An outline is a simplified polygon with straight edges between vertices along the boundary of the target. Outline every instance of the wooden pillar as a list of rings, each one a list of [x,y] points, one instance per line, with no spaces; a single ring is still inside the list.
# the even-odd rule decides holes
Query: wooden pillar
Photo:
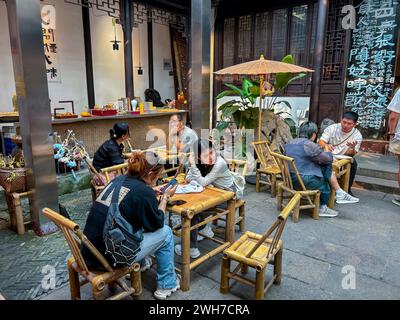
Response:
[[[129,0],[120,0],[121,21],[123,29],[124,53],[125,82],[126,97],[129,97],[132,101],[134,98],[134,94],[133,71],[133,61],[132,38],[132,2]]]
[[[318,26],[317,30],[314,57],[314,71],[312,79],[311,94],[310,108],[309,112],[310,116],[309,117],[310,121],[316,122],[318,125],[319,119],[319,107],[320,93],[322,73],[323,61],[324,44],[326,28],[326,24],[329,6],[329,0],[318,0],[318,20],[317,24]]]
[[[190,56],[191,74],[191,119],[193,128],[200,135],[200,129],[209,129],[210,115],[210,26],[211,4],[211,0],[191,0],[191,52]]]
[[[95,104],[95,96],[94,85],[93,70],[92,51],[91,38],[90,17],[89,12],[89,8],[86,6],[82,6],[83,33],[84,37],[85,58],[86,74],[87,89],[88,101],[88,107],[93,108]],[[83,0],[83,3],[87,4],[87,0]]]

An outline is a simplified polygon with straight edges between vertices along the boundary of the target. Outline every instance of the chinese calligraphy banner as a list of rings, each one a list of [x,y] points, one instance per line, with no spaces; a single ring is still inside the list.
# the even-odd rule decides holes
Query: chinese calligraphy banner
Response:
[[[352,32],[347,71],[344,108],[359,113],[359,126],[365,138],[380,138],[384,132],[384,122],[386,115],[386,109],[389,102],[389,97],[392,93],[394,80],[394,70],[396,59],[396,54],[398,22],[397,16],[398,6],[398,0],[364,0],[355,5],[357,22],[356,27]]]
[[[56,20],[55,7],[52,5],[42,4],[41,9],[42,26],[43,34],[44,52],[46,63],[47,78],[48,82],[57,83],[61,83],[61,78],[59,69],[58,56],[58,50],[56,34]]]

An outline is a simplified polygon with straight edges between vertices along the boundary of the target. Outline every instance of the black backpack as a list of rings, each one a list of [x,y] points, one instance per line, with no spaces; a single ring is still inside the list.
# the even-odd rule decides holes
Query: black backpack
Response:
[[[114,187],[111,203],[109,207],[103,231],[103,238],[106,250],[105,255],[108,261],[112,263],[114,267],[121,266],[121,267],[130,266],[135,262],[135,259],[140,250],[140,244],[143,239],[142,229],[134,231],[132,226],[121,214],[119,209],[118,198],[122,185],[126,177],[125,175],[118,177],[113,181]]]

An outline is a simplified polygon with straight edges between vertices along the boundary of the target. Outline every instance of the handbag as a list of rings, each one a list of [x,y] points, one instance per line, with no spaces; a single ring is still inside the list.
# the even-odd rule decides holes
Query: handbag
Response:
[[[140,244],[143,239],[143,233],[141,229],[134,231],[132,226],[121,214],[119,209],[118,198],[121,188],[126,176],[124,175],[115,179],[113,183],[115,184],[110,205],[108,210],[103,232],[103,240],[106,248],[105,255],[114,267],[119,266],[123,267],[126,266],[131,266],[135,261],[135,259],[140,250]]]

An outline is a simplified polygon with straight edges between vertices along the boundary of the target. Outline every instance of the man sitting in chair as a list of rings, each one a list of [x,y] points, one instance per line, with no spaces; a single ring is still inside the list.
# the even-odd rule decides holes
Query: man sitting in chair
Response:
[[[330,195],[330,187],[334,188],[336,192],[337,203],[355,203],[359,200],[340,202],[338,199],[348,198],[348,194],[340,188],[336,177],[332,171],[332,165],[333,157],[331,152],[324,152],[320,146],[314,142],[317,136],[318,128],[316,124],[312,122],[304,122],[299,129],[299,137],[290,141],[285,147],[285,154],[290,157],[294,158],[297,168],[306,188],[310,190],[320,190],[320,217],[334,217],[338,215],[338,212],[328,207]],[[296,189],[299,187],[295,173],[291,171],[292,180]]]

